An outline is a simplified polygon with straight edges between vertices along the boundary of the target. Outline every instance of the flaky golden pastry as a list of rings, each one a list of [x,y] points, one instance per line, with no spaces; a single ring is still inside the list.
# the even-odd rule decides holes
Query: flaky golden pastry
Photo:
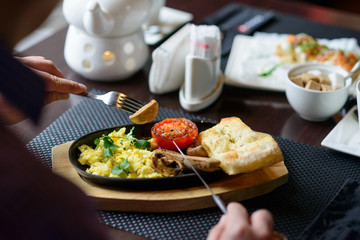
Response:
[[[199,134],[196,140],[196,145],[202,145],[207,152],[210,158],[217,159],[221,161],[220,167],[228,174],[231,175],[253,171],[265,167],[270,166],[278,162],[283,161],[283,156],[280,148],[277,143],[269,134],[256,132],[251,129],[237,117],[229,117],[221,120],[220,123],[211,128],[204,131]]]

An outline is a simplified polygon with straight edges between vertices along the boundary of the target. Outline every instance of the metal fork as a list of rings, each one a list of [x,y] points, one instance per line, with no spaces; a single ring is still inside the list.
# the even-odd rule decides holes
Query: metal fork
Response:
[[[100,95],[86,92],[84,93],[78,94],[78,95],[87,97],[93,99],[99,100],[109,106],[115,107],[128,112],[130,113],[134,113],[144,106],[142,103],[134,99],[129,97],[125,94],[114,91],[111,91]]]

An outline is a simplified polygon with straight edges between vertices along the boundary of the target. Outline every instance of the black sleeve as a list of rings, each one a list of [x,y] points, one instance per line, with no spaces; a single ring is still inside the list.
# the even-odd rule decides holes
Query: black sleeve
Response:
[[[0,126],[0,219],[0,239],[106,239],[104,225],[100,224],[96,216],[95,208],[86,195],[77,187],[61,177],[54,174],[24,148],[22,143],[13,136],[4,127]]]

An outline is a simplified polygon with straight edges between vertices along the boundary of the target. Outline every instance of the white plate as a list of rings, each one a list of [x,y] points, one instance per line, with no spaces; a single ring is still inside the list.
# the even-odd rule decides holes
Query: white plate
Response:
[[[171,8],[165,7],[161,7],[159,14],[158,22],[152,26],[148,29],[144,30],[144,38],[146,43],[151,46],[155,45],[171,34],[185,24],[193,20],[193,15],[190,13]]]
[[[354,106],[338,124],[332,130],[324,139],[321,143],[321,145],[329,148],[335,150],[346,153],[352,155],[360,157],[360,137],[359,124],[357,120],[354,115],[354,112],[358,106]]]
[[[279,58],[275,55],[276,47],[289,35],[285,34],[267,33],[258,32],[253,35],[255,36],[237,35],[234,39],[225,72],[225,83],[231,85],[241,87],[274,91],[284,92],[286,88],[286,78],[288,71],[296,64],[284,64],[279,67],[268,77],[260,77],[259,74],[270,69],[277,64],[281,62]],[[332,40],[324,39],[318,39],[320,43],[329,46],[327,47],[350,51],[354,51],[356,55],[360,55],[360,49],[357,43],[357,40],[353,38],[341,38]]]

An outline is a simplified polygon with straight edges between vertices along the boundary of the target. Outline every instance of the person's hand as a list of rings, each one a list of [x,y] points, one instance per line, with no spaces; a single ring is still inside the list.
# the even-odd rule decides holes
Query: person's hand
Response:
[[[254,240],[258,239],[261,240],[265,240],[282,239],[273,229],[274,225],[274,221],[272,215],[268,210],[262,209],[255,211],[250,217],[245,207],[238,203],[233,202],[228,204],[227,209],[227,214],[223,215],[219,222],[210,231],[207,240],[237,240],[241,239],[250,240]]]
[[[39,56],[30,56],[28,57],[14,57],[19,61],[31,69],[40,76],[44,79],[46,86],[46,96],[44,104],[48,104],[57,100],[64,100],[69,98],[71,93],[76,94],[86,92],[87,90],[86,86],[70,80],[65,79],[61,71],[57,68],[53,62],[43,57]],[[13,105],[0,93],[0,116],[2,117],[2,121],[6,124],[13,124],[22,121],[27,117]]]
[[[29,56],[27,57],[16,57],[17,61],[18,60],[31,69],[45,80],[47,93],[45,104],[48,104],[57,100],[64,100],[70,98],[70,93],[77,94],[81,93],[86,92],[87,89],[85,85],[69,80],[65,79],[61,71],[57,68],[53,62],[43,57],[39,56]]]

